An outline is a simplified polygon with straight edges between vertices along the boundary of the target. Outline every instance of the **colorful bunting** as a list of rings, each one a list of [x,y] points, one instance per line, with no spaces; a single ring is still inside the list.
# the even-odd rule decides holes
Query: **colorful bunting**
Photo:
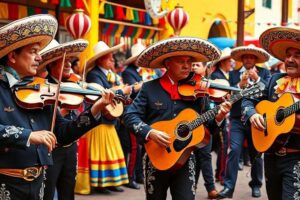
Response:
[[[72,6],[70,2],[70,0],[60,0],[60,7],[71,7]]]
[[[145,13],[145,20],[144,24],[150,26],[152,24],[150,15],[146,12]]]
[[[109,19],[115,18],[114,17],[114,15],[112,6],[109,4],[105,4],[104,7],[105,13],[104,14],[104,18]]]
[[[8,4],[8,9],[9,13],[8,18],[12,20],[17,20],[18,18],[18,4],[13,3],[9,3],[11,4]]]
[[[138,23],[139,21],[139,15],[137,10],[133,10],[133,18],[132,22],[134,23]]]
[[[59,0],[51,0],[51,4],[59,5],[57,4],[59,4]]]
[[[9,14],[8,13],[8,4],[6,3],[1,3],[0,1],[0,18],[3,19],[8,19]]]
[[[123,7],[117,6],[116,7],[116,18],[115,16],[116,20],[122,21],[125,17],[125,15]]]
[[[104,15],[105,11],[104,6],[105,8],[105,2],[100,2],[99,7],[99,14]]]
[[[132,21],[134,17],[133,14],[133,10],[130,8],[126,8],[126,13],[125,20],[130,21]]]

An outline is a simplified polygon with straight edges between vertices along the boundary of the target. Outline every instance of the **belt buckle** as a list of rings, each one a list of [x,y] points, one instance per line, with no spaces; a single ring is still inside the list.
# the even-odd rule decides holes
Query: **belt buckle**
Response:
[[[36,167],[30,167],[23,170],[23,176],[24,180],[28,181],[32,181],[37,178],[40,174],[40,168]]]
[[[286,149],[287,148],[283,147],[281,149],[275,152],[275,155],[280,156],[286,156],[287,152],[286,153]]]

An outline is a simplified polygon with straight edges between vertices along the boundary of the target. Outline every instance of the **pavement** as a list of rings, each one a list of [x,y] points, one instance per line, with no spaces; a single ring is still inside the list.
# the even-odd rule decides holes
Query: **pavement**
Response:
[[[76,195],[75,198],[77,200],[145,200],[145,195],[143,186],[142,184],[140,190],[131,189],[123,186],[124,192],[112,192],[111,194],[107,195],[94,193],[90,195]],[[243,171],[239,171],[238,178],[233,199],[236,200],[268,200],[266,193],[264,181],[261,190],[262,196],[259,198],[253,198],[251,195],[251,188],[247,185],[250,180],[250,167],[244,166]],[[204,187],[203,177],[200,175],[199,183],[198,184],[196,194],[196,200],[202,200],[207,199],[207,193]],[[216,187],[218,191],[222,190],[223,186],[216,182]],[[215,170],[215,164],[216,155],[212,152],[213,162],[213,167]],[[170,194],[168,194],[167,200],[171,200],[172,199]]]

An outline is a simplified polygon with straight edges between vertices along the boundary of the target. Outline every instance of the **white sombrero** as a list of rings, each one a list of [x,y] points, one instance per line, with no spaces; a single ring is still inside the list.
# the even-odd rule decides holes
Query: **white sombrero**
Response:
[[[136,61],[136,60],[138,56],[142,51],[146,49],[146,47],[139,41],[138,43],[134,44],[131,48],[131,57],[128,58],[124,63],[124,65],[128,65],[133,62]]]
[[[194,58],[196,62],[206,62],[217,59],[219,58],[221,53],[219,49],[209,42],[205,40],[199,38],[193,37],[172,37],[174,38],[169,38],[158,42],[152,45],[143,51],[138,57],[136,62],[139,67],[155,68],[159,68],[163,67],[163,62],[166,58],[176,56],[190,56]]]
[[[86,70],[89,71],[94,67],[95,63],[96,60],[101,57],[109,53],[115,52],[116,51],[125,45],[123,44],[125,43],[121,43],[115,46],[111,47],[108,46],[105,42],[101,41],[99,41],[94,48],[94,51],[95,55],[89,59],[86,65]]]
[[[39,15],[35,15],[17,20],[10,23],[0,28],[0,59],[6,55],[10,52],[21,47],[34,43],[40,43],[41,49],[48,45],[53,38],[56,33],[58,25],[57,20],[53,16],[46,14],[41,14]]]
[[[231,56],[234,60],[242,62],[242,56],[248,54],[253,55],[257,57],[257,63],[262,63],[268,61],[270,56],[269,55],[268,53],[261,48],[259,48],[252,44],[251,44],[247,46],[242,46],[234,48],[231,53]]]
[[[64,52],[66,52],[66,57],[78,57],[80,53],[84,51],[88,45],[88,40],[79,39],[73,41],[60,44],[55,40],[52,40],[50,44],[41,51],[40,52],[42,59],[38,68],[38,71],[40,71],[47,66],[46,65],[57,60],[61,59],[63,56]]]
[[[211,66],[214,66],[221,61],[227,59],[231,57],[231,48],[227,47],[228,48],[223,49],[221,55],[221,57],[220,58],[216,60],[211,63]]]
[[[276,58],[283,61],[285,59],[286,55],[286,51],[287,49],[292,47],[298,49],[300,49],[300,30],[298,29],[286,27],[276,27],[267,30],[261,34],[259,40],[262,47],[269,53]]]

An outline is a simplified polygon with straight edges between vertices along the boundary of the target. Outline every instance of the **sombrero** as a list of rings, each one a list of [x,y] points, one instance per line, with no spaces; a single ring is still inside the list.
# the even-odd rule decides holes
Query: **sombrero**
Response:
[[[86,65],[86,70],[89,71],[93,68],[96,60],[101,57],[109,53],[111,53],[121,48],[124,44],[125,43],[121,43],[115,46],[111,47],[108,46],[105,42],[101,41],[99,41],[94,48],[94,51],[95,55],[89,59]]]
[[[251,44],[247,46],[242,46],[234,48],[231,53],[231,56],[234,60],[242,62],[242,56],[248,54],[253,55],[257,57],[257,63],[262,63],[268,61],[270,56],[269,55],[268,53],[261,48],[259,48],[255,46],[252,44]]]
[[[262,33],[260,36],[259,40],[262,47],[269,53],[273,56],[283,61],[285,59],[286,55],[286,51],[287,49],[292,47],[298,49],[300,49],[300,30],[298,29],[287,27],[275,27],[270,29],[269,29]]]
[[[223,49],[221,53],[221,57],[220,58],[216,60],[211,63],[211,66],[214,66],[221,61],[227,59],[231,57],[231,50],[228,46],[227,48]]]
[[[166,58],[176,56],[183,56],[185,55],[193,57],[195,60],[195,62],[206,62],[214,60],[219,59],[221,53],[219,49],[209,42],[205,40],[199,38],[193,37],[172,37],[174,38],[169,38],[158,42],[152,45],[143,51],[138,57],[136,62],[139,67],[155,68],[159,68],[163,67],[163,62]]]
[[[133,62],[136,61],[136,60],[138,56],[142,51],[146,49],[146,47],[142,44],[140,43],[142,42],[139,42],[135,44],[131,47],[131,57],[128,58],[124,63],[124,65],[128,65]]]
[[[41,49],[45,47],[53,38],[56,33],[58,24],[56,19],[52,16],[47,14],[42,14],[38,15],[35,15],[17,20],[10,23],[0,28],[0,59],[6,55],[10,52],[23,46],[34,43],[40,43]]]
[[[66,52],[66,57],[78,57],[80,53],[84,51],[88,45],[88,40],[79,39],[73,41],[60,44],[55,40],[52,40],[50,44],[40,52],[42,59],[38,68],[38,71],[41,71],[44,67],[45,69],[46,65],[57,60],[61,59],[63,56],[64,52]]]

